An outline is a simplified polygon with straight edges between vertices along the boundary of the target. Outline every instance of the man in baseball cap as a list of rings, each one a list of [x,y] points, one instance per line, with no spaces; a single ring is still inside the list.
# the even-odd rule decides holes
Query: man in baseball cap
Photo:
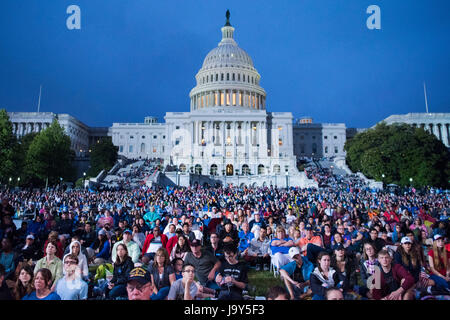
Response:
[[[304,298],[312,292],[309,290],[310,280],[310,275],[314,268],[313,264],[305,257],[302,256],[299,247],[291,247],[288,252],[289,256],[293,261],[287,264],[280,268],[280,275],[283,280],[292,300],[298,300]]]
[[[145,269],[141,267],[137,267],[130,271],[127,283],[127,291],[129,300],[150,300],[153,290],[150,273]]]

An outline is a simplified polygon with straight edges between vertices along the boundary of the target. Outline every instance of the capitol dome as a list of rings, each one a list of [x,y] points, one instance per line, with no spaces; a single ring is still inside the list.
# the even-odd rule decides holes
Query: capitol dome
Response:
[[[259,85],[260,79],[260,75],[254,67],[253,61],[249,55],[242,49],[237,44],[233,37],[235,29],[231,25],[229,19],[229,11],[227,11],[227,21],[224,27],[221,28],[222,34],[222,38],[217,47],[211,50],[204,59],[203,64],[196,76],[196,86],[190,91],[191,105],[191,111],[196,110],[208,109],[212,107],[243,107],[258,110],[265,110],[266,91]]]

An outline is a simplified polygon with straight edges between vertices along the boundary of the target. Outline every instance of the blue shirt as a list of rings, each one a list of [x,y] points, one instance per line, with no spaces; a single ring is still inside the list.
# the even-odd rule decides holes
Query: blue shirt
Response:
[[[254,237],[254,235],[252,232],[248,232],[247,235],[244,231],[240,231],[238,235],[240,240],[238,249],[242,252],[243,251],[249,247],[251,241]]]
[[[276,240],[293,241],[294,240],[289,237],[285,237],[287,238],[281,239],[275,238],[271,240],[270,245],[271,250],[273,255],[279,252],[283,254],[288,254],[290,247],[286,246],[273,246],[272,243],[275,239]]]
[[[23,297],[22,300],[61,300],[61,298],[57,293],[53,292],[52,292],[47,296],[41,299],[37,298],[36,293],[36,291],[33,291],[33,292]]]
[[[86,282],[80,279],[73,280],[69,281],[64,278],[62,278],[57,281],[55,292],[60,296],[61,300],[86,300],[88,293],[88,286]]]
[[[302,256],[302,260],[303,262],[301,268],[301,270],[304,281],[306,281],[310,280],[310,276],[314,269],[314,265],[305,257]],[[291,276],[293,275],[295,271],[298,266],[296,262],[297,261],[292,261],[280,268],[284,270]]]

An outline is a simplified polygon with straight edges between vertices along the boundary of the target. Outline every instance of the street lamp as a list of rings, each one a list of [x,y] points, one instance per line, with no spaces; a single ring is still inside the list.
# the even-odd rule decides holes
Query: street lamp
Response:
[[[85,190],[85,182],[86,176],[86,172],[83,172],[83,179],[84,177],[83,182],[83,186]]]
[[[239,169],[235,169],[235,173],[237,177],[237,182],[238,180],[237,185],[238,189],[239,187]]]

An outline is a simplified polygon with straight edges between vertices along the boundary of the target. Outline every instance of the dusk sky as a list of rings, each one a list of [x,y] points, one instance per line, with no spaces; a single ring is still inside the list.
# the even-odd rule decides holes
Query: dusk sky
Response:
[[[113,122],[143,122],[145,116],[156,116],[161,123],[166,112],[189,111],[189,92],[195,85],[195,77],[208,53],[219,43],[227,9],[231,12],[231,23],[235,30],[234,37],[240,47],[250,55],[261,78],[260,84],[267,91],[267,111],[291,112],[295,118],[310,116],[317,122],[345,123],[347,127],[367,128],[390,115],[425,111],[423,81],[427,84],[429,112],[450,112],[450,0],[257,0],[221,1],[203,0],[0,0],[0,107],[12,111],[37,111],[39,85],[43,86],[40,111],[71,114],[89,126],[111,126]],[[68,5],[77,4],[81,10],[81,30],[68,30],[66,23]],[[368,30],[366,8],[377,4],[381,9],[381,30]]]

